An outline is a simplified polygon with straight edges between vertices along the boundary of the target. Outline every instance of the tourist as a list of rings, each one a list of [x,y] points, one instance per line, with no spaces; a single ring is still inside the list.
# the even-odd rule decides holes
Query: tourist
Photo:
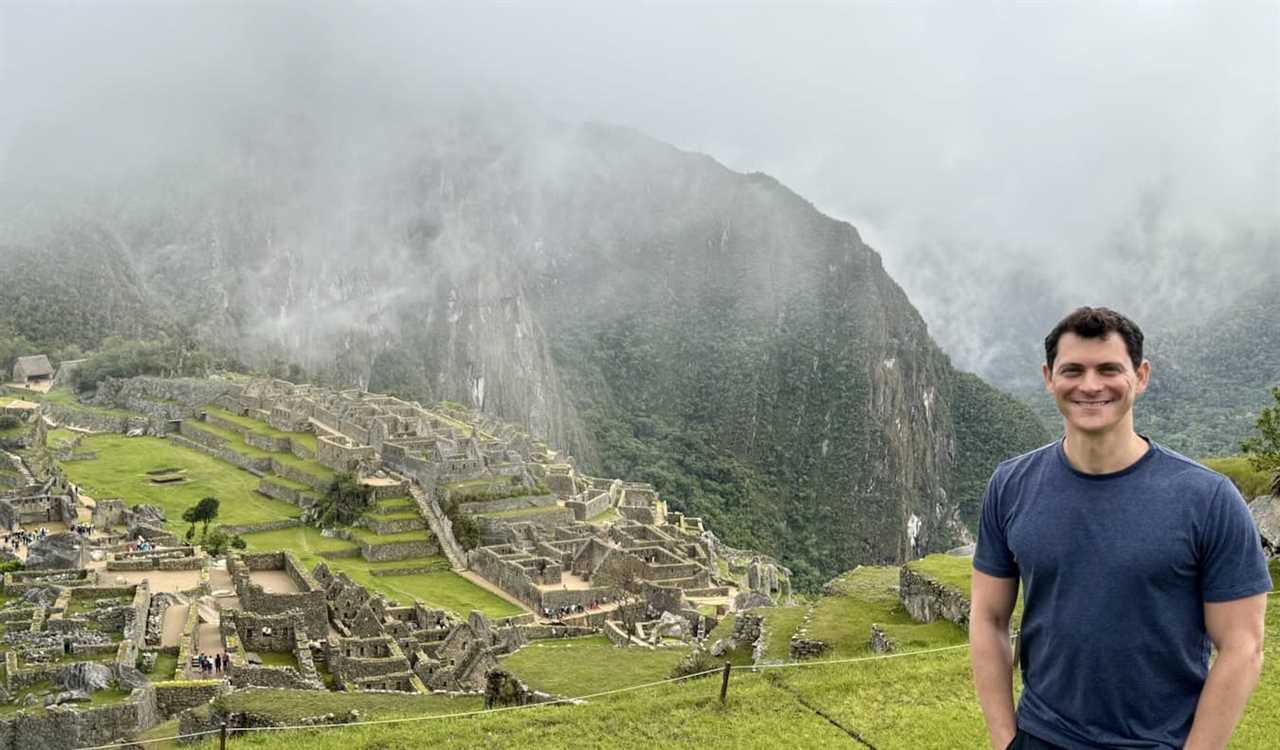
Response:
[[[1133,406],[1149,383],[1151,364],[1143,358],[1143,334],[1131,320],[1109,309],[1081,307],[1062,320],[1045,339],[1044,383],[1064,418],[1065,438],[1000,464],[990,480],[981,511],[972,582],[970,645],[976,688],[993,747],[1026,749],[1144,747],[1225,748],[1260,676],[1266,594],[1272,587],[1260,539],[1243,499],[1229,480],[1134,432]],[[1015,713],[1009,624],[1022,580],[1023,616],[1019,647],[1023,691]],[[1211,642],[1218,654],[1209,668]]]

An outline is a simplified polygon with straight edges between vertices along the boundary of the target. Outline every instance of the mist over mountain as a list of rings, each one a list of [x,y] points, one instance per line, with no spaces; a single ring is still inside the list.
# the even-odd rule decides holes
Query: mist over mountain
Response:
[[[86,8],[56,13],[21,4],[0,10],[0,262],[14,274],[0,292],[0,325],[35,342],[92,349],[110,335],[179,338],[232,354],[251,367],[294,361],[313,376],[426,399],[453,399],[523,423],[601,472],[654,481],[676,507],[707,516],[731,541],[779,553],[810,583],[861,560],[898,560],[961,540],[993,462],[1049,438],[1027,407],[960,370],[971,370],[1045,410],[1037,383],[1041,336],[1075,304],[1112,304],[1147,327],[1158,378],[1147,398],[1154,436],[1188,452],[1229,449],[1274,369],[1268,358],[1277,318],[1260,269],[1274,263],[1277,142],[1268,26],[1242,10],[1177,9],[1158,25],[1142,9],[1103,19],[1021,7],[1002,25],[965,10],[918,17],[885,8],[812,9],[783,20],[762,9],[681,11],[522,9],[500,17],[471,8],[279,4],[233,9],[215,6]],[[1204,41],[1205,27],[1236,40],[1231,49]]]
[[[511,110],[480,107],[379,127],[371,140],[348,140],[301,111],[265,111],[234,138],[192,150],[208,158],[166,161],[69,202],[26,203],[26,233],[11,230],[4,262],[28,257],[52,280],[75,268],[114,268],[94,297],[140,296],[149,321],[260,365],[280,357],[322,377],[427,400],[452,399],[525,424],[600,471],[654,482],[675,507],[710,519],[731,541],[777,551],[812,582],[862,560],[902,560],[966,540],[986,472],[1006,451],[1030,448],[1045,437],[1025,408],[951,367],[908,300],[852,226],[829,219],[769,176],[736,174],[705,156],[685,153],[632,131],[603,125],[567,125]],[[134,334],[132,318],[111,330],[63,328],[69,342],[33,327],[27,307],[58,296],[57,288],[4,306],[14,327],[29,338],[93,349],[105,334]]]

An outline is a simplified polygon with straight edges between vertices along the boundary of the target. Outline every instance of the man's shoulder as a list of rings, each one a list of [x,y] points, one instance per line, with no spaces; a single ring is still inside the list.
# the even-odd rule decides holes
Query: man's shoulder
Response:
[[[1234,486],[1228,478],[1196,461],[1151,440],[1151,448],[1160,460],[1159,471],[1166,478],[1175,477],[1180,486],[1187,490],[1198,489],[1214,495],[1221,489]]]
[[[1023,477],[1053,461],[1058,461],[1057,453],[1059,441],[1054,441],[1038,448],[1000,462],[993,473],[992,482],[999,487],[1011,480]]]

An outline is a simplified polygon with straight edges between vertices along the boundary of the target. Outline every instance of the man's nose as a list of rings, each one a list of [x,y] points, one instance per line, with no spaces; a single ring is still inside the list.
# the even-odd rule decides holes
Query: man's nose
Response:
[[[1081,386],[1084,390],[1091,391],[1097,390],[1101,388],[1101,378],[1097,372],[1091,369],[1087,369],[1084,374]]]

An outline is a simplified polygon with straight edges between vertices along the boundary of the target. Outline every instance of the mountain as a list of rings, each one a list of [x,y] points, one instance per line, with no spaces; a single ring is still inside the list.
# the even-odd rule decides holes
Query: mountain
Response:
[[[61,227],[112,241],[73,243],[81,257],[41,256],[48,279],[93,268],[99,295],[147,312],[152,324],[260,365],[281,359],[298,363],[316,376],[418,398],[455,400],[527,426],[600,473],[653,481],[675,509],[708,518],[730,543],[778,553],[810,586],[860,562],[896,562],[968,540],[984,481],[997,460],[1044,443],[1048,435],[1024,406],[955,368],[933,342],[919,314],[852,225],[831,219],[767,175],[734,173],[712,160],[613,126],[564,124],[479,110],[405,127],[372,122],[368,133],[290,113],[268,113],[179,159],[133,172],[128,179],[87,189],[75,202],[48,191],[20,202],[21,184],[0,184],[0,206],[21,206],[0,240],[11,248],[38,248]],[[107,333],[137,335],[135,320],[124,315],[89,324],[74,343],[90,349]],[[26,306],[2,310],[16,332],[41,342]]]

